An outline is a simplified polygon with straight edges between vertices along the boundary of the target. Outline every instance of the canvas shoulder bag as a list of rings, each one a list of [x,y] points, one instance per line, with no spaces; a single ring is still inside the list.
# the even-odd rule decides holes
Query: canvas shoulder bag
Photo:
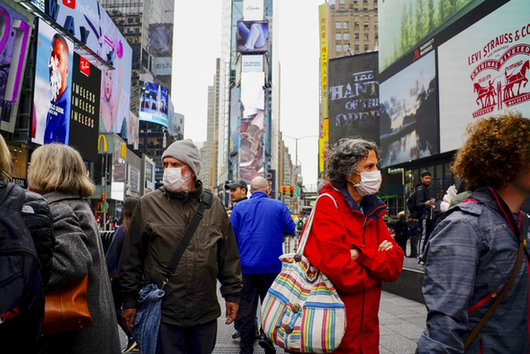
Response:
[[[262,306],[262,328],[266,335],[277,345],[291,352],[306,353],[331,353],[340,345],[346,329],[346,318],[345,307],[334,286],[327,276],[312,266],[304,254],[304,250],[311,228],[318,200],[322,197],[329,197],[336,203],[332,196],[328,194],[322,194],[318,198],[308,220],[307,225],[301,237],[298,253],[283,254],[280,258],[282,265],[281,271],[268,291]]]

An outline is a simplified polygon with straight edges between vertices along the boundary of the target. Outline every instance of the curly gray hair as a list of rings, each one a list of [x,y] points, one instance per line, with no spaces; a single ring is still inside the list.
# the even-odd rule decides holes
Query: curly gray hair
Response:
[[[359,138],[341,138],[330,150],[328,157],[327,175],[329,180],[333,182],[337,187],[341,187],[347,184],[346,179],[347,178],[357,171],[358,162],[363,158],[369,156],[369,150],[373,150],[376,154],[378,162],[380,159],[380,152],[378,147],[375,142]]]

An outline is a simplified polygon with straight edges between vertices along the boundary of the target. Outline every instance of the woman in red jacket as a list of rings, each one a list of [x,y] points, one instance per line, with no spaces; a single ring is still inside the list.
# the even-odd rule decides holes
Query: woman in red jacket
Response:
[[[320,194],[326,193],[332,196],[337,205],[328,197],[320,198],[316,206],[312,229],[309,235],[305,252],[309,261],[331,279],[346,307],[347,325],[346,332],[340,346],[334,353],[379,353],[379,326],[378,315],[382,281],[391,282],[397,280],[403,265],[404,253],[391,237],[382,217],[386,212],[386,205],[373,195],[379,190],[381,183],[381,174],[377,167],[379,159],[379,150],[375,143],[362,139],[343,138],[338,141],[330,152],[327,171],[330,182],[322,187]]]

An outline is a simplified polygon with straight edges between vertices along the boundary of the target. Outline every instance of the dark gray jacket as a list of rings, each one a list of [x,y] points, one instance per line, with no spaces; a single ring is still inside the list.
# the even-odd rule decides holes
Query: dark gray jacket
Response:
[[[504,288],[513,273],[519,247],[519,242],[507,218],[510,213],[503,201],[490,188],[479,188],[469,197],[477,201],[461,203],[455,207],[461,209],[453,212],[436,227],[425,251],[426,265],[422,291],[428,312],[427,327],[418,341],[418,353],[463,353],[465,340],[495,300],[494,299]],[[465,353],[529,353],[528,311],[529,307],[529,285],[528,252],[526,249],[515,281],[504,299],[480,332],[480,338],[476,338]],[[523,226],[522,235],[526,238],[530,237],[528,228]],[[520,216],[527,219],[526,213]]]
[[[121,352],[118,331],[109,278],[106,267],[104,252],[94,216],[88,203],[78,196],[52,192],[43,196],[49,202],[53,218],[53,224],[55,239],[52,273],[48,289],[65,285],[88,274],[87,301],[88,307],[93,320],[92,326],[81,330],[45,336],[47,349],[50,353],[101,354],[105,353],[112,354]]]

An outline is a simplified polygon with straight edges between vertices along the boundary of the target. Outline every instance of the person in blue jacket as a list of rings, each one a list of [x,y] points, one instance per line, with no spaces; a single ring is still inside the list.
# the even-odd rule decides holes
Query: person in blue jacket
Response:
[[[250,188],[251,196],[248,200],[238,202],[234,207],[230,218],[238,245],[243,276],[243,287],[236,322],[241,334],[240,349],[240,354],[252,354],[255,339],[256,327],[255,318],[259,298],[261,302],[281,269],[281,262],[278,257],[283,254],[282,247],[283,235],[292,234],[296,226],[291,217],[289,209],[283,202],[268,198],[268,181],[261,177],[256,177],[251,182]],[[264,335],[262,330],[259,337],[259,343],[265,350],[266,354],[275,353],[275,348],[271,340]]]
[[[526,246],[529,235],[528,215],[520,210],[522,204],[530,195],[530,120],[514,113],[509,113],[503,116],[481,119],[467,128],[469,138],[461,149],[456,154],[452,169],[457,176],[466,180],[468,190],[473,192],[468,199],[451,208],[447,217],[436,226],[425,250],[426,265],[422,291],[428,312],[426,328],[418,341],[418,354],[449,353],[529,353],[529,252],[525,247],[520,266],[515,268],[521,243]],[[515,270],[515,280],[498,306],[466,350],[464,342],[508,284]]]

